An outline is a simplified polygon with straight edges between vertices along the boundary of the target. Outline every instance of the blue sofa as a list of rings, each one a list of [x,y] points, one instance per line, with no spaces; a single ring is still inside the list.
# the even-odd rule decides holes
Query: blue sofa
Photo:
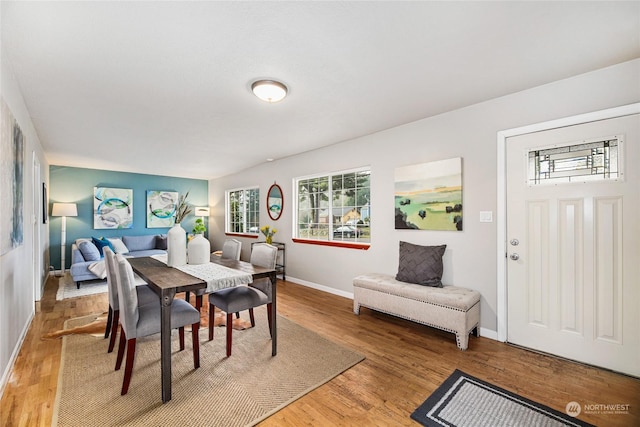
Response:
[[[167,253],[166,248],[166,235],[158,235],[124,236],[106,239],[111,243],[116,253],[120,253],[126,257],[141,257]],[[76,240],[72,246],[70,273],[78,289],[83,281],[97,280],[104,279],[104,277],[99,277],[88,268],[100,261],[103,261],[103,257],[96,258],[95,253],[95,249],[99,251],[90,238],[81,238]],[[85,255],[90,258],[85,260]]]

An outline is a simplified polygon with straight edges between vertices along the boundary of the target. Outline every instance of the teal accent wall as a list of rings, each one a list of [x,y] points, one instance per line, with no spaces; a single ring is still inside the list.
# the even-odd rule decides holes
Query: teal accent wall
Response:
[[[65,256],[65,262],[67,270],[71,262],[71,245],[77,238],[92,237],[114,237],[126,235],[166,234],[169,228],[147,228],[146,219],[146,190],[158,190],[175,191],[182,195],[189,191],[188,204],[195,206],[208,206],[208,180],[202,180],[91,169],[78,168],[52,165],[50,169],[49,196],[49,214],[54,202],[77,203],[78,217],[67,217]],[[94,187],[128,188],[133,190],[133,229],[93,229],[93,203]],[[50,263],[58,271],[61,267],[61,226],[62,218],[49,216],[50,248]],[[195,219],[192,211],[182,223],[183,227],[187,232],[191,232]]]

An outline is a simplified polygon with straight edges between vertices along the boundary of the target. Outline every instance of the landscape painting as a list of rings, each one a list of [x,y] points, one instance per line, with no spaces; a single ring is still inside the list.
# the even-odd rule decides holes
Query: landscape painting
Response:
[[[175,221],[175,216],[178,200],[178,192],[151,190],[147,190],[147,228],[165,228],[173,226]]]
[[[23,220],[24,168],[24,138],[21,128],[3,98],[1,103],[1,120],[0,147],[1,151],[0,162],[0,256],[23,244]]]
[[[395,173],[395,229],[463,231],[462,176],[462,157],[396,168]]]
[[[133,227],[133,189],[127,189],[100,187],[94,187],[94,229],[129,229]]]

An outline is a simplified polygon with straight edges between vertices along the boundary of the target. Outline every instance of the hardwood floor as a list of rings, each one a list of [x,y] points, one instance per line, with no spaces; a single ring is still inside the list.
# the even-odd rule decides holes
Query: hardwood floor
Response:
[[[311,289],[288,282],[279,281],[278,308],[280,314],[334,341],[363,353],[367,359],[268,418],[259,426],[385,426],[418,425],[409,418],[411,413],[456,368],[563,412],[568,402],[579,402],[584,407],[580,419],[601,426],[640,426],[640,380],[603,370],[532,352],[484,338],[471,337],[469,349],[464,352],[457,349],[454,335],[365,309],[357,316],[353,314],[351,300]],[[41,335],[61,328],[66,319],[105,311],[108,306],[107,294],[56,301],[57,279],[50,278],[0,403],[0,426],[50,426],[52,418],[60,360],[61,340],[42,340]],[[629,405],[628,414],[611,415],[594,410],[584,413],[585,405],[605,405],[609,404]]]

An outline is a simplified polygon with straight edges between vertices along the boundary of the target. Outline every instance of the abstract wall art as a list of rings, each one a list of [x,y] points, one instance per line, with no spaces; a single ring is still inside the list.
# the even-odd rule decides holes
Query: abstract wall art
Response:
[[[166,191],[148,190],[146,195],[147,199],[146,208],[147,228],[165,228],[173,226],[175,221],[175,216],[178,200],[178,192]]]
[[[395,229],[440,230],[462,231],[463,227],[462,182],[462,157],[396,168],[395,173]]]
[[[94,229],[128,229],[133,227],[133,190],[129,189],[98,187],[94,187]]]
[[[4,100],[0,99],[1,108],[0,157],[0,256],[23,244],[23,205],[24,183],[24,137],[20,127]]]

